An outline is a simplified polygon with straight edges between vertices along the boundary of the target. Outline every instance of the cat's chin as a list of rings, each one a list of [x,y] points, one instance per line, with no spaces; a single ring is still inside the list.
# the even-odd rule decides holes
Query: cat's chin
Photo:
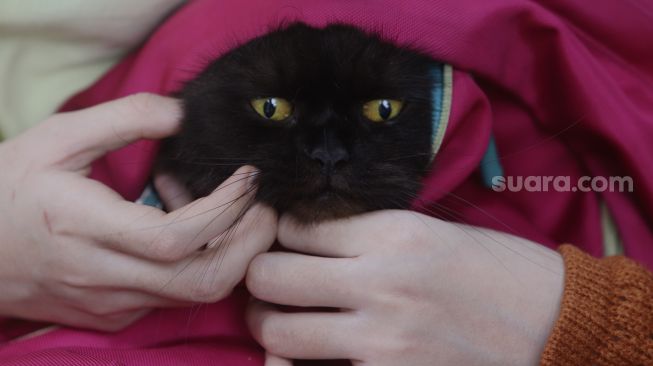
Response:
[[[341,219],[371,211],[371,209],[362,204],[341,198],[336,196],[324,195],[314,199],[298,201],[287,208],[282,210],[282,213],[292,216],[297,222],[308,225],[326,221]]]

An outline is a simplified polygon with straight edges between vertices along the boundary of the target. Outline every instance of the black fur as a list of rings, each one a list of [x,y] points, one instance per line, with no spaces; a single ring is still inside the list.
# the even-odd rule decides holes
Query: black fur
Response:
[[[342,217],[378,209],[407,208],[419,189],[430,160],[431,138],[431,95],[433,84],[431,71],[438,63],[419,52],[397,46],[350,26],[331,25],[321,30],[298,23],[255,39],[227,53],[214,61],[197,77],[186,85],[180,94],[183,101],[185,114],[182,132],[164,144],[159,161],[159,168],[174,174],[196,196],[207,195],[240,166],[250,163],[259,169],[257,199],[306,222]],[[294,113],[284,123],[264,119],[253,110],[249,101],[261,97],[282,97],[294,103]],[[373,123],[362,115],[362,105],[367,101],[384,98],[402,100],[405,104],[399,115],[389,122]],[[338,154],[329,170],[315,156],[316,149],[325,151],[332,159]]]

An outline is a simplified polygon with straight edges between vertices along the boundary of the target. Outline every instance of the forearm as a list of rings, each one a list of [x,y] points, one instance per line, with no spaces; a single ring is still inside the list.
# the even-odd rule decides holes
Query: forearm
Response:
[[[646,365],[653,364],[653,275],[644,268],[624,257],[611,257],[603,259],[596,259],[569,245],[559,248],[565,260],[565,290],[559,318],[549,339],[541,360],[541,365],[614,365],[619,364]]]

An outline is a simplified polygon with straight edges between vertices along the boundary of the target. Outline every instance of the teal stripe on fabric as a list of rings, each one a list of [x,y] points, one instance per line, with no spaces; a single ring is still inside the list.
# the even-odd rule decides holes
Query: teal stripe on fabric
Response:
[[[152,183],[149,183],[145,188],[143,192],[139,198],[134,202],[141,204],[158,208],[163,208],[162,202],[159,196]]]
[[[441,118],[443,111],[444,82],[444,65],[442,64],[432,70],[434,86],[432,92],[432,132],[431,141],[435,143],[440,125]],[[437,151],[436,150],[436,146],[433,146],[431,160],[433,160]]]
[[[487,149],[482,159],[480,164],[480,168],[483,184],[488,188],[492,188],[493,184],[492,181],[494,177],[503,176],[504,172],[499,160],[498,152],[495,140],[491,134]]]

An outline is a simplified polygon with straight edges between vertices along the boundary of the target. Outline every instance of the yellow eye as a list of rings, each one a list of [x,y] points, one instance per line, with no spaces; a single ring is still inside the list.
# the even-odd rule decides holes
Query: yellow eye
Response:
[[[253,99],[251,102],[252,107],[258,114],[266,119],[281,121],[289,117],[293,109],[292,105],[287,99],[272,97],[270,98],[263,98]]]
[[[374,122],[382,122],[387,121],[397,116],[401,110],[403,106],[403,102],[398,100],[388,99],[378,99],[367,102],[363,106],[363,115],[370,120]]]

